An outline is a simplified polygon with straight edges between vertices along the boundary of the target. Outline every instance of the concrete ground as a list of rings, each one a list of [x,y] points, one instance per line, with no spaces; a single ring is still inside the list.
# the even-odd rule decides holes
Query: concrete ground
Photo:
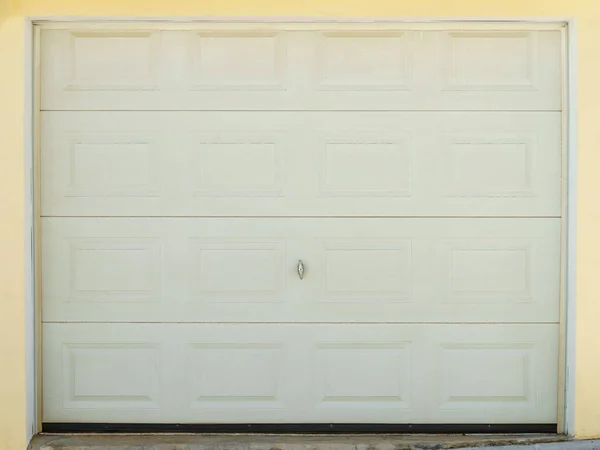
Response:
[[[35,437],[30,445],[28,450],[409,450],[478,449],[494,447],[494,450],[600,450],[600,440],[568,440],[565,436],[549,435],[247,435],[167,434],[143,435],[127,434],[109,435],[105,434],[89,435],[42,434]]]

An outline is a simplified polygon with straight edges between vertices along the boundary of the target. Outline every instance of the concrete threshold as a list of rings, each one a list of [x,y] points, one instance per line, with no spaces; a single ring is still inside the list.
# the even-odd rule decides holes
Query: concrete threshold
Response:
[[[314,435],[220,434],[39,434],[32,441],[28,450],[411,450],[480,449],[494,447],[494,450],[600,450],[600,440],[572,440],[560,435],[535,435],[531,434],[515,435],[420,435],[414,434],[394,435]]]

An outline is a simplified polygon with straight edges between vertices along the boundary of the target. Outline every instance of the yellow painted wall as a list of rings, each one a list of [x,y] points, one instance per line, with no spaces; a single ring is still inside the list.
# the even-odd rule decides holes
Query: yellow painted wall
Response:
[[[577,437],[600,437],[600,244],[600,50],[600,0],[168,0],[0,0],[0,450],[26,449],[25,397],[24,240],[24,143],[28,136],[24,136],[25,48],[24,40],[26,17],[41,16],[289,16],[314,17],[318,16],[373,17],[464,17],[575,18],[577,23],[578,57],[578,157],[579,165],[577,211],[577,251],[576,410],[575,433]]]

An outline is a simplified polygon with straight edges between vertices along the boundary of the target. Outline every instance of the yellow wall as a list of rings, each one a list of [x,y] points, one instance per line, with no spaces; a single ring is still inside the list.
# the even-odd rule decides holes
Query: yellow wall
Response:
[[[22,19],[11,18],[0,21],[0,448],[10,450],[17,449],[21,450],[25,449],[26,426],[25,421],[25,372],[24,255],[24,164],[23,143],[23,61],[24,51]]]
[[[24,449],[26,444],[25,401],[24,234],[24,170],[23,166],[24,130],[24,38],[26,16],[41,16],[278,16],[415,17],[486,17],[575,18],[577,22],[578,56],[578,149],[577,250],[576,411],[575,433],[577,437],[600,437],[600,350],[600,327],[597,323],[600,318],[600,163],[600,62],[598,49],[600,41],[600,1],[596,0],[287,0],[95,0],[0,0],[0,358],[0,446],[2,450]]]

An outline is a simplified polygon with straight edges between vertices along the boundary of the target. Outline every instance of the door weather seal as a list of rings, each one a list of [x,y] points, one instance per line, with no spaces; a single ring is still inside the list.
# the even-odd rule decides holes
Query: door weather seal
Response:
[[[557,434],[557,423],[544,424],[376,424],[344,423],[327,424],[323,423],[305,424],[187,424],[121,423],[61,423],[47,422],[42,424],[42,432],[49,433],[246,433],[269,434]]]

